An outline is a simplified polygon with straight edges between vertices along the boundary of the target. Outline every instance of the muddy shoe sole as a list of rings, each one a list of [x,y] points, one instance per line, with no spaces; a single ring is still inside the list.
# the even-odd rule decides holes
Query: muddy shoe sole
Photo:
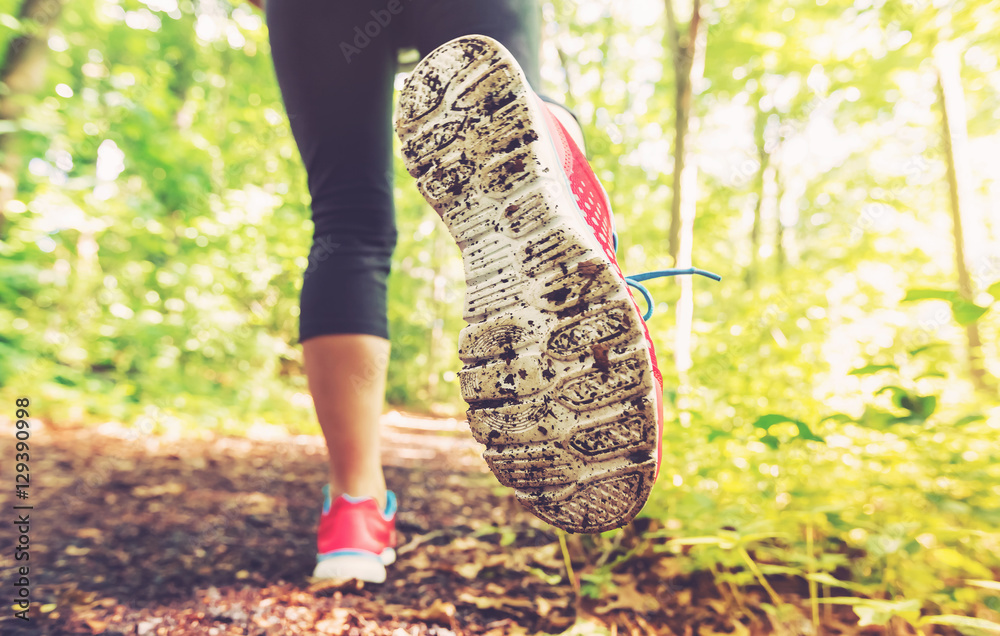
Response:
[[[542,106],[511,54],[491,38],[474,36],[457,39],[435,50],[416,67],[402,92],[395,122],[407,168],[426,199],[438,212],[461,249],[467,282],[464,316],[469,325],[460,334],[461,387],[474,437],[488,447],[483,456],[500,482],[515,489],[519,501],[539,518],[566,531],[592,533],[613,529],[629,522],[645,504],[656,474],[658,425],[651,357],[641,319],[624,283],[579,210],[543,118]]]

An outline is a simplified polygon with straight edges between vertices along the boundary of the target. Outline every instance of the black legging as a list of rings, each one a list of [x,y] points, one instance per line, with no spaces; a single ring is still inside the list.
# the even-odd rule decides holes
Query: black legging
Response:
[[[392,145],[393,87],[399,48],[416,47],[422,56],[454,38],[472,34],[488,35],[505,45],[519,62],[535,90],[539,87],[540,14],[536,0],[266,0],[266,14],[275,69],[292,130],[307,171],[315,233],[301,296],[300,341],[327,334],[368,334],[388,338],[386,283],[397,235],[394,216]]]

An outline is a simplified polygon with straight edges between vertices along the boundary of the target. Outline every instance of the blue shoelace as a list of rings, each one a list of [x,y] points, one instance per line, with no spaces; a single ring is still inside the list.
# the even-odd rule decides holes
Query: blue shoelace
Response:
[[[640,292],[644,298],[647,306],[647,311],[642,317],[645,322],[653,316],[655,303],[650,293],[640,282],[658,278],[685,275],[701,275],[716,281],[721,281],[721,276],[695,267],[685,269],[673,268],[648,272],[625,277],[626,283]],[[618,240],[617,233],[613,231],[613,246],[615,254],[617,254]]]

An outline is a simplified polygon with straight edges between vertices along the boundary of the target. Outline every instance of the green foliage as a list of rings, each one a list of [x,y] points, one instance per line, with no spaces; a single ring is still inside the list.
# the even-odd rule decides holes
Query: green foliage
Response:
[[[903,300],[904,302],[934,299],[944,300],[950,303],[953,314],[957,322],[964,326],[978,321],[986,312],[990,310],[990,306],[984,307],[962,298],[958,291],[922,289],[910,289]],[[996,284],[987,289],[988,293],[996,288]]]
[[[756,428],[762,429],[767,432],[760,440],[773,449],[777,448],[780,442],[777,437],[770,433],[771,427],[777,424],[786,423],[794,424],[797,430],[797,439],[824,442],[823,438],[814,434],[806,423],[782,415],[774,414],[769,414],[759,418],[752,424]]]
[[[955,378],[926,377],[926,368],[934,363],[928,348],[889,364],[873,362],[855,370],[854,376],[875,380],[857,416],[834,412],[807,429],[816,435],[803,436],[800,420],[775,414],[760,417],[728,434],[725,445],[704,442],[712,422],[695,420],[682,435],[669,436],[664,450],[665,470],[675,471],[674,483],[682,488],[656,490],[656,500],[644,513],[667,521],[668,549],[685,555],[691,569],[722,567],[718,580],[740,586],[754,584],[756,577],[739,556],[741,548],[753,552],[763,575],[791,575],[855,593],[865,598],[825,599],[852,605],[864,624],[883,624],[892,616],[901,616],[916,625],[922,608],[952,613],[974,599],[989,597],[971,588],[991,589],[999,563],[996,548],[1000,543],[1000,509],[991,493],[1000,477],[996,462],[1000,455],[995,430],[980,413],[957,410],[950,404],[946,413],[939,412],[940,394],[917,390],[928,383],[943,389]],[[986,580],[986,584],[955,585],[955,578]],[[918,624],[932,623],[940,617],[932,612]],[[807,534],[815,532],[815,547],[810,551]],[[901,600],[885,601],[867,597],[882,595]]]

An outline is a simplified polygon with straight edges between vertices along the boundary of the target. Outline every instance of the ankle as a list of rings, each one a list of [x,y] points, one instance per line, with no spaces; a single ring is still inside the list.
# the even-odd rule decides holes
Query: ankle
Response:
[[[367,482],[363,482],[360,480],[351,480],[351,483],[345,483],[330,479],[330,492],[331,500],[336,498],[342,495],[346,495],[352,498],[359,499],[370,497],[374,499],[380,511],[385,509],[387,502],[387,490],[384,480],[374,480]]]

